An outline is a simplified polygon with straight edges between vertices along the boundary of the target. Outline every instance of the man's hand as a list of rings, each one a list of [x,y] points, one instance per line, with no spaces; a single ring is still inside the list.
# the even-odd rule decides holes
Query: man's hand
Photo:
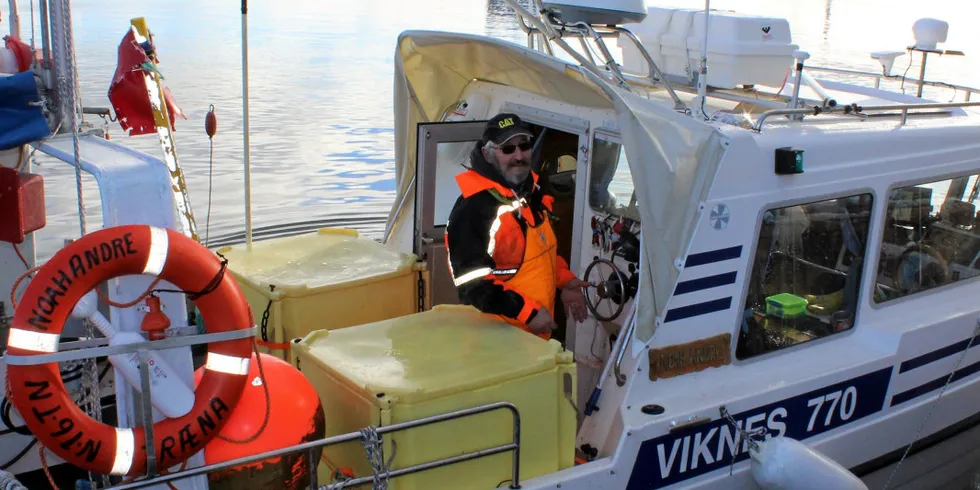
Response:
[[[586,320],[588,312],[586,307],[585,298],[581,288],[588,286],[588,283],[577,278],[569,281],[566,285],[561,294],[561,299],[566,308],[573,317],[576,322],[582,322]]]
[[[536,334],[551,333],[557,326],[553,319],[551,314],[547,308],[542,307],[534,316],[528,325],[531,330]]]

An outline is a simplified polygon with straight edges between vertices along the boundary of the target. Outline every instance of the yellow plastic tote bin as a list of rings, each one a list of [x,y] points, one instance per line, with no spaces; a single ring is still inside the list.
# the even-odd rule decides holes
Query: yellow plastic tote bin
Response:
[[[497,402],[511,402],[519,408],[521,429],[520,476],[524,480],[574,466],[576,411],[570,399],[576,392],[576,371],[572,355],[553,340],[548,342],[468,307],[440,305],[424,313],[338,330],[313,332],[291,347],[292,361],[315,386],[324,408],[327,436],[355,432],[367,426],[387,426]],[[392,470],[508,444],[513,441],[513,416],[505,409],[385,434],[383,448],[385,461],[393,455]],[[393,478],[388,487],[393,490],[478,489],[493,488],[512,477],[513,452],[504,453]],[[324,448],[322,467],[352,469],[357,477],[373,475],[361,442],[354,442]],[[321,478],[330,478],[331,470],[320,473]]]
[[[288,345],[290,340],[302,337],[314,330],[341,328],[415,313],[419,309],[418,286],[421,270],[414,255],[398,253],[371,239],[363,238],[354,230],[325,228],[313,233],[253,242],[250,252],[244,244],[217,250],[229,260],[228,270],[239,285],[251,307],[254,320],[260,327],[259,338],[270,343]],[[283,349],[261,349],[288,361],[288,356]],[[261,331],[266,324],[264,339]]]

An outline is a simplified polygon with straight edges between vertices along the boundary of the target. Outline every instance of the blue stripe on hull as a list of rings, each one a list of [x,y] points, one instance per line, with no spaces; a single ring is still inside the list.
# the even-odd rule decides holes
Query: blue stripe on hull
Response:
[[[958,369],[953,375],[951,379],[948,373],[929,382],[910,389],[893,396],[891,400],[890,406],[894,406],[908,401],[939,389],[946,384],[948,380],[953,383],[973,374],[980,372],[980,361]]]
[[[679,282],[675,288],[674,295],[679,295],[732,284],[736,283],[737,272],[732,271],[727,273],[710,276],[702,278]]]
[[[970,339],[966,339],[927,353],[906,361],[900,365],[899,373],[903,373],[960,352],[970,344]],[[975,341],[971,348],[980,345],[980,342]]]
[[[694,254],[688,256],[685,262],[685,267],[693,267],[737,258],[741,257],[742,245],[732,247]]]
[[[719,299],[671,309],[667,311],[664,322],[670,322],[730,309],[732,297],[727,297]]]

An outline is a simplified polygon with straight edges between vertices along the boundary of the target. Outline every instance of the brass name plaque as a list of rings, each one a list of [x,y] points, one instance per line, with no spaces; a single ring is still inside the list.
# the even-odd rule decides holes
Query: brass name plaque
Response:
[[[717,367],[730,364],[731,360],[730,348],[731,340],[731,333],[724,334],[700,340],[685,344],[650,350],[649,355],[650,370],[649,377],[651,381],[661,378],[668,378],[680,375],[699,371],[712,367]]]

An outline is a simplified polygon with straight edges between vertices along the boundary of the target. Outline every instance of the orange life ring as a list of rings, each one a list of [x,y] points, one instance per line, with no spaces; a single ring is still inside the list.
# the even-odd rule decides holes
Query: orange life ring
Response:
[[[84,236],[61,250],[42,267],[27,288],[15,312],[8,338],[8,354],[26,356],[56,352],[65,321],[80,298],[103,281],[124,275],[139,274],[156,275],[185,291],[202,291],[220,273],[221,263],[210,251],[193,240],[173,231],[138,225],[128,225],[101,230]],[[57,362],[35,366],[7,365],[7,377],[12,400],[28,427],[42,444],[64,460],[80,468],[101,474],[124,475],[144,475],[147,465],[144,428],[118,428],[93,420],[76,405],[65,389]],[[203,449],[227,422],[245,387],[251,353],[251,338],[209,343],[206,369],[196,390],[193,409],[181,418],[167,418],[153,425],[157,468],[173,467]],[[252,316],[248,305],[235,281],[225,274],[217,287],[194,301],[200,310],[209,334],[245,329],[252,327]]]

